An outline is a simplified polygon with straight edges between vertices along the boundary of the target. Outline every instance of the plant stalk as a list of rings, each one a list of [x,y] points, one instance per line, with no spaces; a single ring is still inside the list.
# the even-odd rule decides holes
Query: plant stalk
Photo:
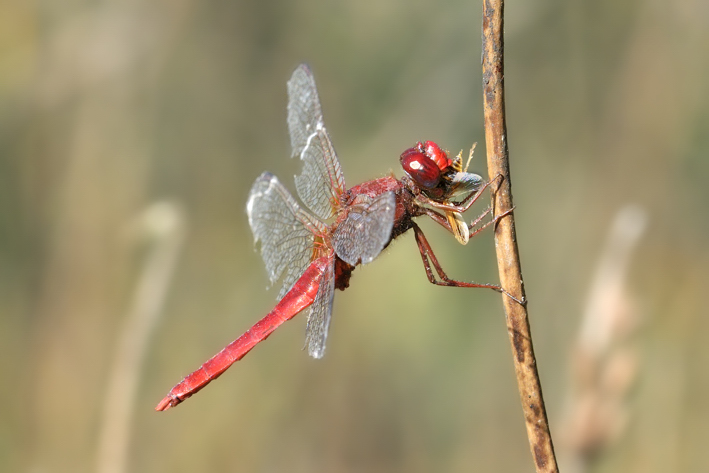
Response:
[[[483,76],[484,118],[488,169],[490,180],[502,175],[493,191],[493,214],[498,215],[514,208],[511,187],[504,100],[503,25],[504,0],[483,0],[483,62],[482,66]],[[515,371],[525,419],[528,437],[537,472],[558,472],[557,465],[533,348],[526,304],[520,304],[503,294],[503,302],[506,314],[507,327],[512,349]],[[517,298],[526,301],[515,229],[514,212],[498,220],[495,230],[495,242],[501,286]]]

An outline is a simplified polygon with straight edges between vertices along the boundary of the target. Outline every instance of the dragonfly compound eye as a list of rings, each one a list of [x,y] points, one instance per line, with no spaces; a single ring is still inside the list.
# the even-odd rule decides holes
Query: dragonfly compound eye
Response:
[[[447,153],[442,149],[435,142],[431,141],[426,141],[424,144],[425,149],[425,153],[430,159],[434,161],[440,170],[443,171],[451,165],[452,161],[447,157]]]
[[[400,161],[404,170],[414,181],[417,185],[424,189],[433,189],[439,184],[441,177],[441,171],[435,162],[426,155],[422,153],[416,148],[409,148],[401,154]]]

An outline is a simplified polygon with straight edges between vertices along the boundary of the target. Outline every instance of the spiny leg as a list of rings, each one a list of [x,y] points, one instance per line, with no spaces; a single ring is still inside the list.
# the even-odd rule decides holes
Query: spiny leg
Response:
[[[482,227],[472,230],[491,212],[491,208],[488,208],[467,226],[471,232],[469,236],[471,238],[492,224],[496,223],[499,220],[512,212],[514,208],[507,211],[497,216],[481,226]],[[427,216],[450,232],[454,233],[446,217],[435,210],[427,208],[422,208]]]
[[[428,279],[432,284],[451,287],[471,287],[488,288],[506,295],[518,303],[522,304],[524,303],[506,291],[501,287],[497,285],[481,283],[465,282],[450,279],[442,268],[424,234],[417,224],[413,223],[413,227],[417,243]],[[431,262],[440,279],[441,280],[437,280],[431,267]]]
[[[504,177],[499,173],[495,178],[487,182],[478,190],[470,193],[462,201],[455,203],[442,203],[429,198],[422,194],[418,195],[416,199],[423,203],[437,209],[457,212],[459,213],[463,213],[469,209],[479,198],[487,188],[495,181]]]
[[[468,229],[471,230],[479,224],[484,218],[486,216],[492,211],[491,207],[488,207],[487,209],[468,225]],[[476,234],[480,231],[485,228],[493,222],[489,222],[485,224],[481,227],[482,228],[476,230],[475,232],[471,234],[471,236]]]
[[[480,227],[472,231],[475,226],[492,210],[489,208],[468,226],[471,232],[469,236],[471,238],[489,226],[496,223],[497,221],[513,212],[514,207],[496,216],[488,222],[487,222]]]

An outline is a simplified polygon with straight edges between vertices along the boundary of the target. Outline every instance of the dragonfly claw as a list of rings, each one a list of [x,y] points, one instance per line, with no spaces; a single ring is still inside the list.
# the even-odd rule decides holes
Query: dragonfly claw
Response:
[[[528,300],[527,300],[526,296],[522,296],[521,300],[517,298],[502,288],[500,292],[516,302],[526,308]]]

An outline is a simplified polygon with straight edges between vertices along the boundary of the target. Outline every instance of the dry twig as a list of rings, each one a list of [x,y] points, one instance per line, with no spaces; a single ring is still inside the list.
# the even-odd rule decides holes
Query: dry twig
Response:
[[[504,0],[485,0],[483,4],[483,67],[484,115],[488,168],[490,179],[502,174],[503,178],[493,193],[493,207],[496,216],[513,208],[509,168],[504,100],[503,65],[503,18]],[[558,472],[554,451],[534,355],[526,305],[520,304],[503,295],[509,335],[512,347],[515,370],[524,413],[529,441],[537,472]],[[508,214],[496,224],[495,239],[501,286],[519,299],[525,298],[514,223],[514,214]]]

